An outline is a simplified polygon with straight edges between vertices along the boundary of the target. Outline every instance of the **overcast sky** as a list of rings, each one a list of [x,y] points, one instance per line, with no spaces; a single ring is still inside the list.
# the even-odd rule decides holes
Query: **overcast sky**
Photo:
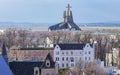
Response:
[[[66,7],[68,3],[72,6],[72,9],[71,9],[73,12],[74,21],[78,23],[82,23],[99,22],[109,22],[120,21],[120,0],[0,0],[0,22],[27,22],[44,23],[57,23],[62,21],[63,11],[66,10]]]

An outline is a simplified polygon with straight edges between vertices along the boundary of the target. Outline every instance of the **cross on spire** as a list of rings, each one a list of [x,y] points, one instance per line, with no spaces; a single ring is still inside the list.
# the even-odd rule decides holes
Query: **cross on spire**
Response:
[[[66,9],[67,7],[69,12],[71,7],[72,8],[69,3],[68,6],[67,5]]]

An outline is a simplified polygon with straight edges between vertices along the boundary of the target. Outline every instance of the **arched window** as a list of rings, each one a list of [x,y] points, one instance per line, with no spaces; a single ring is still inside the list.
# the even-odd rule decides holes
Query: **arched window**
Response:
[[[90,50],[89,53],[90,54],[91,54]]]
[[[38,75],[38,71],[36,71],[35,74]]]
[[[39,69],[40,68],[36,67],[34,69],[34,75],[40,75]]]

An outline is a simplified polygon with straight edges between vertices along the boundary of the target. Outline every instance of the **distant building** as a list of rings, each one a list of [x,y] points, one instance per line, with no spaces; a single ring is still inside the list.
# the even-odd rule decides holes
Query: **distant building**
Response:
[[[48,53],[44,61],[13,61],[9,63],[9,65],[14,75],[58,75],[58,68],[55,62],[54,62],[52,57],[50,53]]]
[[[25,47],[23,48],[15,48],[11,49],[9,53],[10,57],[10,60],[26,60],[39,61],[44,61],[46,56],[47,56],[48,53],[51,53],[52,57],[54,57],[54,50],[53,52],[54,48],[53,47],[49,48],[43,47]]]
[[[112,51],[110,53],[106,53],[106,66],[117,66],[117,65],[119,62],[118,63],[120,55],[119,52],[120,54],[119,48],[112,48]]]
[[[79,61],[90,62],[88,61],[93,61],[94,59],[94,45],[92,44],[87,44],[89,43],[85,44],[55,44],[54,47],[54,61],[56,61],[58,63],[59,67],[59,68],[74,67],[75,67],[75,66]]]
[[[64,10],[63,17],[63,22],[57,24],[49,27],[48,30],[50,31],[63,30],[72,30],[70,31],[82,30],[79,28],[80,27],[76,25],[73,20],[72,11],[70,10],[71,6],[68,4],[67,8],[68,8],[67,12],[65,11]]]

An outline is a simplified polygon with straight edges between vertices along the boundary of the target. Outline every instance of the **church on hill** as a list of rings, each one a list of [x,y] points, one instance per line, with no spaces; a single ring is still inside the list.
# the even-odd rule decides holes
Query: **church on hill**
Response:
[[[76,25],[73,20],[72,11],[70,10],[71,6],[68,4],[67,8],[69,9],[66,11],[64,11],[63,16],[63,21],[62,22],[55,25],[49,27],[48,30],[51,31],[62,30],[67,30],[74,31],[78,30],[76,31],[81,31],[81,28],[80,30],[79,26]]]

